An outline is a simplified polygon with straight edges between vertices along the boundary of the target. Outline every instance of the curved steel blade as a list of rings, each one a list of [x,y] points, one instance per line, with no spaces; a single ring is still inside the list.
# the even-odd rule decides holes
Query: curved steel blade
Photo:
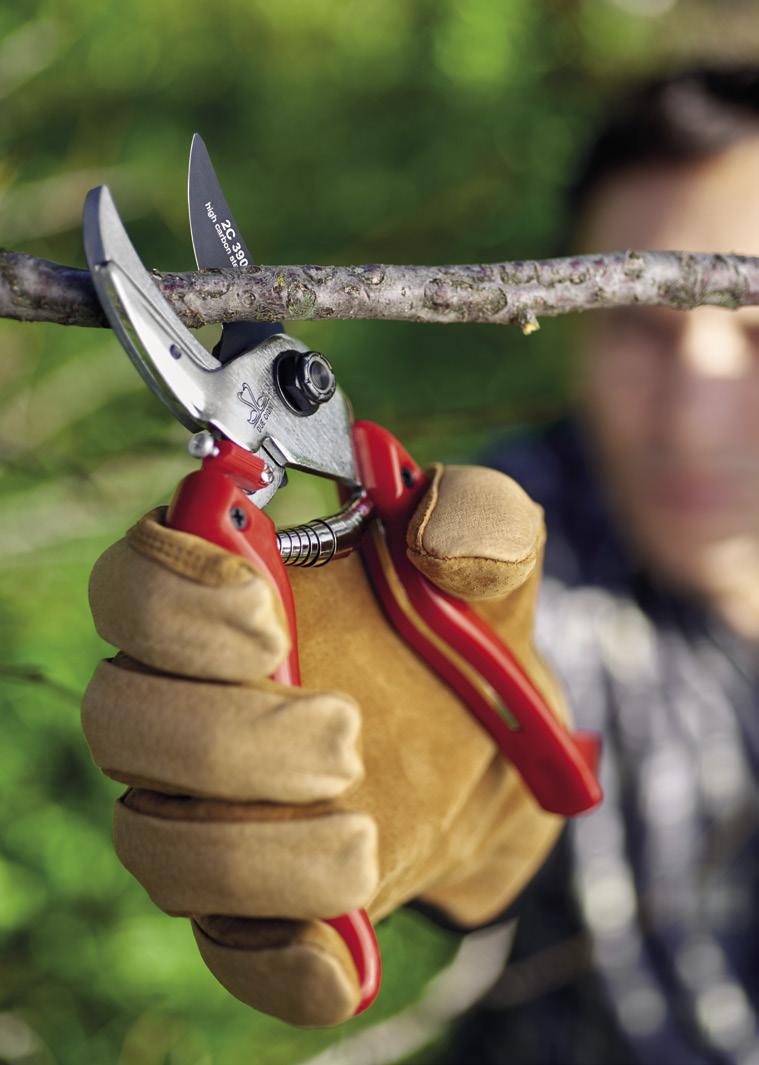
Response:
[[[354,487],[358,484],[352,448],[350,408],[340,390],[309,417],[303,417],[287,405],[276,384],[275,373],[278,358],[285,352],[309,350],[299,341],[282,333],[272,336],[224,366],[211,355],[179,319],[140,260],[127,235],[108,189],[103,185],[87,194],[84,213],[84,246],[96,290],[111,325],[144,380],[185,426],[195,432],[202,428],[217,429],[236,444],[267,459],[275,476],[271,485],[252,496],[257,505],[264,506],[283,481],[285,465],[332,478]]]
[[[110,323],[139,373],[154,392],[170,409],[177,419],[193,432],[206,427],[206,377],[222,366],[186,328],[162,295],[134,249],[121,221],[108,188],[101,186],[90,191],[85,202],[83,222],[84,248],[96,290]]]
[[[191,235],[196,262],[199,268],[240,268],[254,262],[226,201],[202,137],[196,132],[192,139],[188,168],[188,201]],[[230,361],[268,337],[285,331],[282,323],[250,322],[233,322],[223,325],[221,338],[213,352],[222,364]]]

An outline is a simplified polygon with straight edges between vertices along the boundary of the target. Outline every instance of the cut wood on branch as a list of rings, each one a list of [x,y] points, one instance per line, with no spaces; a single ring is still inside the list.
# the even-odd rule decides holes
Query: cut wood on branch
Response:
[[[180,317],[190,327],[238,320],[385,319],[432,323],[477,322],[519,325],[525,333],[537,329],[539,317],[617,306],[641,304],[687,309],[706,304],[730,308],[759,304],[759,258],[727,254],[627,251],[544,260],[465,265],[431,266],[368,265],[358,266],[254,266],[246,269],[211,270],[189,273],[154,273],[155,281]],[[88,272],[0,249],[0,317],[85,326],[107,326]]]

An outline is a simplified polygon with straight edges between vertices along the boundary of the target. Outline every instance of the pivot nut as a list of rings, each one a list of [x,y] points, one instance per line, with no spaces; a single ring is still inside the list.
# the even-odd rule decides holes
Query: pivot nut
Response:
[[[275,381],[282,397],[291,409],[299,415],[306,416],[314,413],[320,405],[329,401],[336,391],[336,378],[330,363],[322,353],[314,351],[302,352],[292,350],[284,352],[277,359],[274,368]]]

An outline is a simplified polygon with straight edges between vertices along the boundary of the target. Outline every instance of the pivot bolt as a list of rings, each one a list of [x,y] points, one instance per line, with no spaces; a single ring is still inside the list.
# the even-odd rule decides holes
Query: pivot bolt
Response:
[[[279,356],[275,364],[274,371],[275,380],[280,393],[285,401],[296,414],[303,415],[313,414],[321,404],[328,402],[336,391],[336,378],[330,363],[322,353],[314,351],[303,352],[295,351],[286,351]]]

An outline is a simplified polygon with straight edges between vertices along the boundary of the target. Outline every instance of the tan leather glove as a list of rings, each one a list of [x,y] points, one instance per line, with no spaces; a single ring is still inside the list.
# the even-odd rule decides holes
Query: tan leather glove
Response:
[[[420,897],[466,928],[496,917],[540,866],[558,833],[562,819],[542,812],[480,724],[390,627],[377,603],[357,554],[315,570],[292,570],[304,688],[291,690],[266,679],[289,650],[286,625],[267,581],[246,561],[197,537],[164,526],[165,508],[157,508],[100,557],[91,575],[90,602],[98,633],[123,652],[100,663],[83,698],[83,727],[95,761],[106,774],[130,786],[115,807],[114,841],[120,859],[166,913],[190,916],[202,956],[217,978],[242,1001],[297,1025],[332,1025],[353,1016],[359,991],[352,959],[336,931],[317,919],[364,907],[375,922],[409,900]],[[491,469],[453,466],[437,470],[408,530],[409,557],[428,578],[458,596],[477,601],[477,609],[514,650],[559,717],[566,718],[561,693],[532,645],[533,616],[544,536],[542,512],[512,480]]]

